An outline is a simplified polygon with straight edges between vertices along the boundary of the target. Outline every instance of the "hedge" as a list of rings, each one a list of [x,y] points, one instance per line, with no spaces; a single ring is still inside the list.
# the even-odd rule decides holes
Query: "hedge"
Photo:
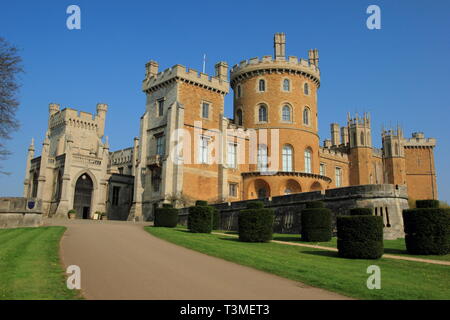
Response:
[[[324,208],[324,203],[321,201],[311,201],[306,203],[306,207],[307,209],[314,208]]]
[[[214,208],[210,206],[204,205],[197,205],[189,208],[188,223],[188,228],[190,232],[197,233],[211,233],[212,229],[213,221]],[[196,203],[207,203],[205,202],[201,202],[197,201]]]
[[[431,200],[416,200],[416,208],[439,208],[440,204],[439,200],[433,200],[429,199]]]
[[[273,234],[274,210],[266,208],[262,208],[258,202],[251,202],[247,204],[248,209],[240,210],[238,217],[238,224],[239,240],[246,242],[267,242],[272,240]]]
[[[336,221],[337,225],[337,239],[338,256],[346,258],[373,259],[379,259],[383,254],[383,219],[379,216],[356,215],[352,216],[338,216]]]
[[[195,206],[206,206],[208,205],[207,201],[202,200],[198,200],[195,202]]]
[[[178,209],[174,208],[171,206],[167,204],[163,204],[163,208],[157,208],[155,209],[155,213],[154,226],[157,227],[170,227],[172,228],[177,226],[178,222]]]
[[[438,208],[417,208],[415,209],[411,209],[403,210],[403,217],[405,236],[405,242],[407,250],[410,254],[433,255],[444,255],[450,252],[450,209]]]
[[[253,202],[248,202],[247,205],[247,209],[257,209],[264,208],[264,203],[261,201],[251,201]]]
[[[220,215],[219,210],[213,207],[212,206],[213,210],[213,224],[212,226],[213,230],[219,230],[220,228]]]
[[[372,213],[372,209],[370,208],[353,208],[351,209],[350,210],[350,215],[354,216],[355,215],[369,215],[369,216],[373,215]]]
[[[330,209],[317,207],[315,208],[309,208],[301,210],[301,240],[311,242],[321,242],[330,241],[332,237],[332,220],[331,213]]]

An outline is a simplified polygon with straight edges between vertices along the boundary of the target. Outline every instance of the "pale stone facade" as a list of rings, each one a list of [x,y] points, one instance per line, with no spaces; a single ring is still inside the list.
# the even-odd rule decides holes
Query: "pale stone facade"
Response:
[[[260,198],[268,198],[291,194],[352,186],[392,184],[404,188],[410,198],[437,198],[436,176],[433,153],[436,140],[424,138],[423,133],[415,133],[411,139],[405,139],[401,129],[385,130],[382,135],[382,150],[372,146],[371,120],[369,115],[347,117],[347,123],[342,127],[335,123],[330,126],[331,138],[320,145],[318,130],[318,90],[320,86],[319,54],[317,49],[309,50],[308,60],[285,55],[285,34],[276,34],[274,38],[274,55],[245,60],[231,68],[228,82],[228,63],[220,62],[215,65],[214,77],[179,65],[159,72],[156,61],[148,62],[142,88],[147,98],[145,111],[140,120],[140,133],[130,148],[111,152],[103,136],[107,106],[99,103],[96,116],[70,109],[59,110],[59,105],[51,104],[48,129],[40,157],[34,158],[34,145],[30,145],[27,162],[24,196],[41,198],[44,212],[50,216],[66,216],[68,209],[76,208],[80,217],[91,217],[95,211],[107,212],[110,219],[152,220],[154,208],[169,201],[179,206],[187,206],[200,199],[218,203]],[[233,120],[224,117],[224,99],[231,85],[234,93]]]

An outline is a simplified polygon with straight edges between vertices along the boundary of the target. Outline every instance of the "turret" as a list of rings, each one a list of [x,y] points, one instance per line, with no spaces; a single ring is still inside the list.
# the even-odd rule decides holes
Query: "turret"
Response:
[[[105,123],[107,110],[108,108],[107,104],[99,103],[98,103],[96,108],[97,112],[97,115],[99,119],[98,126],[98,130],[97,132],[99,137],[102,138],[104,134]]]
[[[227,81],[228,79],[228,65],[226,62],[222,61],[220,62],[218,62],[215,66],[215,76],[221,80],[223,81]]]
[[[334,146],[338,146],[341,144],[340,135],[340,128],[339,124],[336,123],[332,123],[330,126],[331,134],[331,145]]]
[[[146,64],[146,79],[153,77],[155,77],[158,73],[159,64],[155,61],[151,60]]]
[[[29,189],[31,185],[30,182],[30,174],[31,162],[34,157],[35,149],[34,142],[34,138],[32,138],[30,145],[28,148],[25,173],[24,186],[24,197],[28,197],[30,193],[29,194]]]
[[[60,111],[60,105],[55,103],[50,103],[49,106],[49,117],[50,117],[56,113]]]
[[[370,175],[372,159],[371,127],[369,115],[365,113],[361,119],[357,113],[355,118],[351,118],[348,114],[348,128],[349,136],[350,158],[350,185],[361,185],[370,183]]]
[[[319,65],[319,56],[318,49],[311,49],[308,51],[309,63],[315,65],[317,68]]]
[[[285,51],[286,40],[285,39],[285,34],[283,33],[276,33],[274,36],[274,56],[275,60],[280,60],[280,59],[284,60],[286,56]]]
[[[385,180],[388,183],[397,185],[400,184],[406,184],[406,173],[405,152],[404,143],[403,130],[398,126],[396,130],[391,129],[382,131],[383,159],[384,164]]]

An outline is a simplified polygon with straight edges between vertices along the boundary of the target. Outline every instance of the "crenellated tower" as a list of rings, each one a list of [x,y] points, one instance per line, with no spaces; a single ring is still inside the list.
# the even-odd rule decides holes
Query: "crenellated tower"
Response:
[[[384,181],[391,184],[398,185],[406,185],[406,168],[404,146],[403,130],[398,126],[395,130],[391,129],[382,131],[382,143],[384,174],[385,174]]]
[[[371,127],[370,118],[369,114],[365,113],[361,119],[358,114],[352,119],[349,114],[347,125],[348,130],[349,148],[350,172],[350,185],[357,185],[370,184],[370,177],[372,161],[372,150]]]

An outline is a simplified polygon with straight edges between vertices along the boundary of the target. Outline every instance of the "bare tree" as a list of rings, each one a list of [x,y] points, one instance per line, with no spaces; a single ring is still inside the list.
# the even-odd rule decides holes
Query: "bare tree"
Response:
[[[16,117],[16,113],[19,103],[17,96],[18,90],[20,86],[18,83],[18,75],[23,72],[22,64],[22,60],[18,53],[18,49],[14,46],[8,43],[4,38],[0,37],[0,161],[5,160],[10,153],[5,146],[6,140],[11,139],[11,133],[15,131],[19,128],[19,123]],[[0,166],[0,174],[7,174],[1,170],[3,166]]]

